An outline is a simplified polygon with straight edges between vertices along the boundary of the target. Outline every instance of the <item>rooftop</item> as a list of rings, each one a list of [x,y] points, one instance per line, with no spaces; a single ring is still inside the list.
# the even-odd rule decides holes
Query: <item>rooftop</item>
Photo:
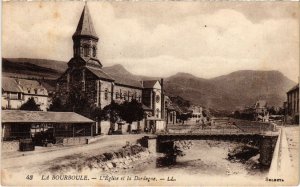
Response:
[[[35,111],[14,110],[2,110],[2,112],[1,119],[2,123],[93,123],[94,121],[90,119],[73,112],[55,112]]]
[[[298,89],[299,91],[299,84],[296,85],[290,89],[287,93],[294,91]]]
[[[159,80],[146,80],[142,81],[143,83],[143,88],[153,88],[154,86],[158,81]]]

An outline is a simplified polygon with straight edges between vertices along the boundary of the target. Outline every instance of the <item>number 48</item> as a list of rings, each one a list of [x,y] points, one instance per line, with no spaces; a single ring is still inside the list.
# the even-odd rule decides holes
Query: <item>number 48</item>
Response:
[[[33,179],[33,175],[27,175],[26,179],[28,180],[32,180]]]

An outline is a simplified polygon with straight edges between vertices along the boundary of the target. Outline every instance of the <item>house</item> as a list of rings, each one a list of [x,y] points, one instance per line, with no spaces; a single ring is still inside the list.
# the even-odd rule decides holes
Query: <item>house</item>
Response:
[[[177,119],[176,118],[176,109],[173,104],[169,97],[167,96],[165,96],[165,120],[167,124],[176,124]]]
[[[208,120],[203,116],[203,108],[199,106],[191,106],[189,109],[189,110],[191,114],[191,118],[189,118],[186,124],[202,124]]]
[[[31,80],[14,78],[6,77],[2,77],[2,109],[6,110],[7,109],[19,109],[21,106],[23,104],[29,100],[29,98],[34,98],[35,102],[39,106],[41,110],[46,111],[48,106],[48,93],[46,88],[36,80]]]
[[[267,101],[265,100],[259,100],[255,103],[254,107],[255,111],[255,117],[257,121],[259,121],[268,122],[269,120],[269,114],[267,106],[268,106]]]
[[[293,87],[287,92],[287,101],[286,105],[287,109],[286,116],[287,122],[297,124],[299,124],[299,84],[298,84]]]

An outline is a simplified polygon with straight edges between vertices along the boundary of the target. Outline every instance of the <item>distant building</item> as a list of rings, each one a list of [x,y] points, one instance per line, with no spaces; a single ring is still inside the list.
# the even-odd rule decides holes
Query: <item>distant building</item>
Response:
[[[23,104],[29,100],[29,98],[34,98],[35,102],[39,106],[41,110],[46,111],[48,106],[48,93],[45,87],[35,80],[20,79],[16,78],[2,77],[2,109],[19,109],[21,106]]]
[[[298,124],[299,122],[299,84],[297,84],[287,92],[287,101],[286,105],[287,113],[287,118],[286,118],[288,122],[290,122]]]
[[[255,103],[254,107],[255,111],[255,117],[257,121],[259,121],[268,122],[269,120],[269,115],[267,105],[268,107],[268,105],[266,100],[259,100]]]
[[[191,117],[192,118],[188,119],[187,124],[191,123],[192,124],[204,124],[202,123],[206,122],[207,119],[203,116],[203,108],[199,106],[191,106],[189,109],[189,110],[191,113]]]
[[[176,116],[176,110],[172,103],[172,102],[168,96],[165,96],[165,120],[167,124],[176,124],[177,119]]]

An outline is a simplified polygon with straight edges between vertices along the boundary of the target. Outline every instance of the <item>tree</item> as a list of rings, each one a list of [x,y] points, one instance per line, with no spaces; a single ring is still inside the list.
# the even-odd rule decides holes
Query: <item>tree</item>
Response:
[[[101,114],[100,116],[101,120],[108,120],[113,124],[114,124],[119,121],[121,121],[121,114],[122,110],[121,105],[113,101],[112,100],[111,104],[108,105],[104,107],[102,111],[101,110]]]
[[[32,97],[28,99],[26,103],[25,101],[25,103],[21,105],[20,110],[36,111],[41,111],[40,107],[38,106],[40,105],[37,105],[33,97]]]
[[[66,102],[64,106],[64,110],[67,111],[71,112],[75,112],[89,118],[91,118],[91,110],[92,106],[89,104],[88,99],[85,93],[79,91],[73,90],[68,96]]]
[[[52,103],[50,105],[48,109],[48,111],[55,111],[60,112],[65,111],[65,107],[62,102],[60,98],[59,97],[55,97],[54,99],[53,97]]]
[[[144,111],[142,107],[142,104],[137,101],[134,99],[129,102],[125,101],[125,102],[121,104],[121,118],[128,123],[129,123],[129,132],[131,132],[131,126],[132,122],[137,121],[139,121],[143,119],[144,117]]]
[[[182,124],[184,124],[184,122],[188,120],[188,119],[192,117],[192,114],[190,113],[181,113],[183,114],[179,114],[177,118],[181,121],[182,121]]]

